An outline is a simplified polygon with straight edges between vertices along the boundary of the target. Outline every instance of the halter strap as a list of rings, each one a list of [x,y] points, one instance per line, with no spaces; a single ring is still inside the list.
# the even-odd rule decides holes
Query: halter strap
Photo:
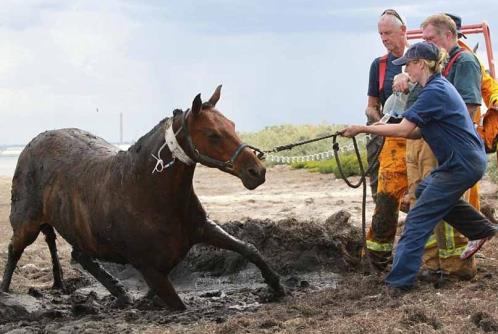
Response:
[[[166,123],[165,136],[165,142],[158,151],[158,156],[152,155],[157,161],[156,165],[152,173],[159,172],[173,165],[176,159],[177,159],[189,166],[193,166],[198,162],[207,166],[219,168],[225,170],[233,170],[235,161],[242,152],[244,148],[248,147],[254,151],[259,159],[264,159],[264,153],[258,148],[242,143],[238,146],[229,160],[225,161],[218,160],[203,154],[198,151],[194,145],[188,129],[187,117],[190,110],[183,112],[177,109],[178,113]],[[168,146],[173,158],[166,166],[160,156],[161,150],[166,146]],[[176,137],[183,132],[184,134],[184,139],[188,149],[194,157],[188,155],[179,144]],[[178,114],[181,118],[181,125],[175,133],[173,129],[173,120]]]
[[[194,165],[197,163],[189,157],[181,147],[177,141],[176,136],[182,129],[182,127],[179,128],[176,133],[173,130],[172,122],[166,129],[165,134],[165,141],[174,159],[178,159],[187,165]]]

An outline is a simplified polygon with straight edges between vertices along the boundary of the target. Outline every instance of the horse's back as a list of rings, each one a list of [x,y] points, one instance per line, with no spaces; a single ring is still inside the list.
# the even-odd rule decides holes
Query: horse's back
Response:
[[[69,129],[64,129],[47,131],[42,133],[37,136],[26,146],[21,155],[20,160],[26,155],[45,160],[52,158],[58,159],[63,158],[67,161],[76,156],[80,157],[89,156],[89,157],[108,156],[116,153],[118,149],[114,146],[101,138],[83,130],[71,128]]]
[[[105,168],[106,162],[116,154],[118,149],[108,142],[85,131],[77,129],[61,129],[44,132],[35,137],[24,149],[19,157],[12,184],[11,222],[13,226],[19,222],[29,220],[38,220],[42,214],[44,198],[52,191],[58,191],[62,193],[70,190],[71,184],[80,179],[84,179],[90,170],[95,174],[95,169]],[[92,176],[88,176],[89,181]]]

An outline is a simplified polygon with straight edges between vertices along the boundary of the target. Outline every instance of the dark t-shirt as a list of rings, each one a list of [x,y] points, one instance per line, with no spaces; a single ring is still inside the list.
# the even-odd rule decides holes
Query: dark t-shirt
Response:
[[[392,60],[398,59],[391,53],[389,52],[386,67],[386,71],[385,75],[383,92],[379,95],[379,62],[381,57],[375,58],[370,67],[369,81],[368,92],[368,96],[379,97],[380,102],[382,106],[383,106],[388,97],[392,94],[392,89],[393,79],[395,75],[401,73],[402,67],[397,65],[392,64]]]
[[[482,141],[477,133],[468,113],[466,106],[462,98],[453,85],[440,74],[436,74],[430,77],[425,87],[424,86],[414,104],[405,112],[404,118],[416,124],[420,129],[424,140],[428,143],[437,159],[440,166],[450,159],[455,155],[463,158],[467,152],[473,152],[477,151],[485,155],[484,149]]]
[[[473,54],[467,51],[463,51],[453,64],[447,78],[450,83],[452,83],[460,94],[466,104],[474,104],[481,105],[482,98],[481,95],[481,70],[479,62]],[[456,46],[450,51],[449,56],[450,58],[462,48]]]

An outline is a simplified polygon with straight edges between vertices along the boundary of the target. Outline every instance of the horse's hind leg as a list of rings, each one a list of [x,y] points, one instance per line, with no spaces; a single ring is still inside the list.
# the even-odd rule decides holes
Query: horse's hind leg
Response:
[[[74,249],[71,254],[73,259],[76,261],[86,270],[93,276],[113,295],[117,298],[119,302],[127,304],[131,303],[131,299],[127,294],[125,289],[121,283],[109,273],[98,263],[90,256],[78,250]]]
[[[240,254],[259,268],[266,283],[279,295],[284,295],[285,291],[280,282],[280,278],[268,265],[264,260],[254,245],[246,243],[230,235],[214,222],[207,220],[201,242],[221,248],[234,251]]]
[[[2,283],[0,286],[0,291],[8,293],[13,273],[22,254],[25,248],[34,242],[39,234],[40,230],[40,224],[33,222],[29,222],[22,224],[16,225],[11,241],[8,247],[8,256],[7,263],[5,267]]]
[[[62,268],[61,267],[57,253],[56,239],[56,235],[53,227],[47,224],[43,224],[41,228],[42,232],[44,233],[46,242],[49,248],[51,256],[53,268],[53,278],[54,282],[53,284],[53,288],[58,289],[64,289]]]

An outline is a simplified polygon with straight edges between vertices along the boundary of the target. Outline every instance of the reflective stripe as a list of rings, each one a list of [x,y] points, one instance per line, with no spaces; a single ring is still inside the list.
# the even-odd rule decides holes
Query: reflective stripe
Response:
[[[448,258],[454,256],[460,256],[466,248],[466,246],[463,246],[459,247],[451,249],[440,249],[438,250],[438,254],[440,258]]]
[[[368,240],[367,241],[367,249],[374,251],[381,252],[391,252],[393,248],[393,243],[379,243],[374,241]]]
[[[445,237],[445,243],[446,247],[444,247],[448,250],[455,249],[456,247],[455,242],[454,238],[455,239],[454,231],[453,227],[446,223],[444,223]]]
[[[428,240],[425,245],[425,248],[431,248],[437,246],[437,238],[435,233],[433,233]]]

